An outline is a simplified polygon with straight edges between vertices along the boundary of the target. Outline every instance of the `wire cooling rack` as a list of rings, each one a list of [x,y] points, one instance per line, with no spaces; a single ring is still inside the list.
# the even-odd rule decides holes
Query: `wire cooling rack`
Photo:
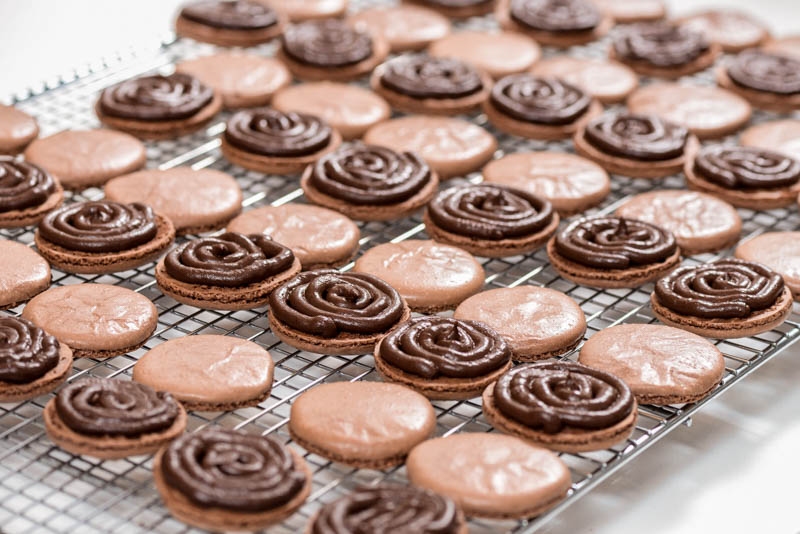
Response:
[[[153,486],[150,456],[104,461],[69,454],[52,445],[45,434],[40,412],[50,395],[17,404],[0,404],[0,531],[5,533],[52,532],[178,533],[197,532],[170,517]],[[276,363],[274,388],[270,397],[256,407],[221,413],[191,412],[188,430],[214,425],[268,434],[290,443],[286,425],[292,400],[320,382],[378,380],[370,354],[352,357],[319,355],[296,350],[282,343],[270,332],[264,309],[222,313],[185,306],[161,294],[155,284],[152,264],[134,270],[102,276],[72,275],[53,271],[53,286],[92,282],[115,284],[135,290],[153,300],[160,313],[157,331],[141,350],[105,360],[77,359],[70,380],[85,376],[129,378],[133,365],[146,351],[167,340],[193,334],[229,335],[251,340],[269,349]],[[800,329],[795,315],[778,329],[754,337],[719,342],[727,366],[722,383],[707,399],[693,405],[666,407],[640,406],[638,424],[631,438],[610,449],[589,453],[560,455],[571,469],[572,485],[568,497],[554,509],[534,520],[518,522],[471,522],[471,532],[531,533],[682,423],[689,424],[695,411],[797,340]],[[151,71],[169,72],[177,60],[213,52],[213,47],[192,42],[170,40],[154,50],[117,56],[49,82],[13,98],[14,104],[38,118],[44,136],[61,130],[97,127],[92,105],[100,89],[124,79]],[[485,289],[531,284],[560,290],[579,302],[587,317],[588,335],[616,324],[656,322],[648,305],[652,284],[636,289],[598,290],[582,287],[560,278],[548,263],[544,250],[527,256],[482,260],[487,276]],[[249,172],[228,163],[220,156],[219,141],[226,113],[204,131],[176,140],[147,143],[148,166],[162,168],[187,165],[197,168],[215,168],[235,176],[244,192],[244,208],[303,200],[297,178]],[[300,511],[270,532],[299,533],[319,506],[345,494],[360,484],[373,484],[383,480],[405,481],[403,467],[387,471],[354,470],[306,453],[314,474],[312,496]],[[482,416],[480,399],[458,402],[433,402],[437,415],[437,435],[493,430]],[[421,218],[417,215],[389,223],[361,223],[361,251],[381,243],[425,236]],[[800,223],[796,208],[760,212],[741,210],[744,239],[765,231],[796,230]],[[682,177],[672,177],[657,182],[613,176],[611,194],[600,208],[588,213],[610,213],[629,196],[657,187],[682,188]],[[571,151],[570,142],[537,142],[508,136],[491,128],[481,114],[470,118],[488,129],[499,139],[498,157],[506,153],[535,150]],[[34,240],[31,229],[0,230],[0,236],[29,244]],[[569,51],[576,56],[603,56],[606,50],[602,42]],[[489,29],[495,25],[489,16],[458,24],[465,27]],[[68,197],[68,202],[101,198],[102,190],[92,189]],[[707,254],[685,259],[688,264],[712,260],[718,256]],[[355,9],[387,0],[350,0]],[[696,83],[714,83],[708,73],[696,77]],[[270,54],[273,50],[269,44],[255,51]],[[476,173],[465,179],[479,181]],[[21,306],[9,313],[20,314]],[[575,358],[576,350],[564,358]]]

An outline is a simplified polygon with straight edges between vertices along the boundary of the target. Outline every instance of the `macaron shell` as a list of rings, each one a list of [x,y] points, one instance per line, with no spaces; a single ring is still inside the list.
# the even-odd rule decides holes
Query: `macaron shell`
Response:
[[[39,135],[39,128],[35,119],[26,113],[12,106],[0,105],[0,154],[16,154],[20,152],[33,140]]]
[[[800,232],[767,232],[740,244],[735,251],[735,256],[744,260],[762,263],[779,273],[783,278],[786,285],[790,288],[796,299],[800,296]]]
[[[26,383],[15,383],[0,381],[0,403],[6,403],[19,402],[34,398],[57,389],[68,377],[72,371],[73,359],[72,350],[64,343],[59,343],[59,359],[55,367],[34,381]]]
[[[712,42],[720,44],[725,52],[736,52],[759,45],[770,37],[768,29],[762,24],[747,13],[731,9],[720,9],[703,11],[678,19],[678,23],[696,31],[700,31]]]
[[[14,241],[4,239],[0,241],[0,309],[12,308],[26,301],[50,287],[51,271],[48,262],[28,246]]]
[[[800,58],[800,36],[789,36],[787,37],[772,39],[762,46],[761,49],[768,52]]]
[[[800,120],[792,119],[785,119],[781,120],[769,121],[757,125],[751,126],[741,133],[740,142],[743,146],[749,146],[778,151],[800,160]]]
[[[495,17],[503,29],[520,32],[531,37],[541,45],[563,48],[590,43],[606,35],[613,25],[615,20],[606,14],[592,30],[577,32],[556,32],[536,30],[519,23],[511,16],[510,9],[512,0],[498,0],[495,12]]]
[[[493,518],[518,518],[535,516],[549,508],[564,497],[571,484],[569,471],[564,463],[551,451],[525,442],[515,437],[493,433],[464,433],[426,441],[412,450],[406,462],[406,471],[411,483],[438,492],[451,498],[464,509],[466,515]]]
[[[358,29],[377,33],[389,43],[392,52],[398,52],[423,49],[431,42],[446,36],[451,32],[451,23],[445,16],[431,9],[414,5],[402,5],[370,8],[359,11],[348,18],[348,22]]]
[[[279,14],[278,24],[255,30],[245,30],[217,28],[193,21],[179,15],[175,22],[175,31],[178,36],[190,38],[200,42],[213,44],[228,47],[248,47],[267,42],[281,35],[287,22],[286,16]]]
[[[660,20],[666,16],[667,10],[663,0],[592,0],[593,3],[602,11],[613,18],[617,24],[624,24],[638,22],[647,22]]]
[[[730,78],[725,66],[721,66],[717,71],[717,81],[718,85],[742,97],[755,107],[763,110],[772,111],[778,113],[790,113],[796,110],[800,110],[800,94],[797,93],[785,95],[776,94],[743,86],[737,83]]]
[[[602,59],[584,59],[567,56],[556,56],[538,61],[530,71],[538,76],[559,78],[582,89],[605,104],[621,102],[635,90],[639,84],[638,76],[627,66],[619,62]]]
[[[509,32],[461,31],[439,39],[430,45],[428,53],[436,57],[460,59],[487,73],[495,79],[501,78],[507,75],[523,72],[529,69],[538,61],[542,54],[541,49],[532,39],[520,33]]]
[[[256,0],[269,6],[288,17],[291,22],[299,22],[341,16],[347,8],[348,3],[347,0]]]

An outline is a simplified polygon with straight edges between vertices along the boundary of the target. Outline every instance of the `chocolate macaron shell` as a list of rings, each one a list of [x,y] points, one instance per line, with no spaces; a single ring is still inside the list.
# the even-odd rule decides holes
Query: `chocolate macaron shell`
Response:
[[[761,148],[778,151],[800,160],[800,120],[792,119],[769,121],[749,127],[741,133],[740,138],[741,145]]]
[[[536,63],[531,70],[533,74],[543,77],[549,77],[561,79],[584,90],[603,104],[609,104],[622,102],[639,86],[638,76],[627,66],[621,63],[604,59],[585,59],[566,56],[556,56],[550,58],[546,58]]]
[[[253,342],[228,336],[212,335],[193,335],[167,341],[153,348],[138,360],[133,369],[133,379],[160,391],[168,391],[189,410],[206,411],[225,411],[256,405],[268,398],[272,388],[274,365],[272,358],[268,351]]]
[[[0,156],[0,174],[2,178],[0,182],[0,228],[17,228],[37,224],[50,211],[58,207],[63,201],[64,191],[57,179],[44,169],[28,162],[9,156]]]
[[[412,448],[430,437],[435,430],[436,418],[433,408],[425,397],[410,389],[397,384],[374,382],[339,382],[319,385],[299,396],[292,404],[289,430],[293,440],[308,451],[339,463],[363,469],[385,469],[402,463]]]
[[[551,451],[528,443],[516,437],[494,433],[464,433],[426,441],[413,449],[406,462],[406,471],[411,483],[437,492],[449,497],[462,507],[467,516],[495,519],[510,519],[536,517],[564,498],[571,484],[569,471],[565,464]]]
[[[272,7],[289,18],[290,21],[294,23],[310,20],[314,20],[340,17],[346,12],[349,0],[259,0],[258,1]]]
[[[780,274],[783,278],[786,286],[790,288],[796,299],[800,296],[800,232],[768,232],[743,242],[736,248],[735,256],[744,260],[763,263]]]
[[[451,23],[446,17],[431,9],[422,6],[403,4],[395,6],[383,6],[364,9],[348,17],[348,22],[358,29],[363,29],[379,35],[388,42],[392,52],[396,53],[406,51],[423,49],[433,41],[447,36],[451,30]]]
[[[39,129],[36,119],[24,112],[12,106],[0,105],[0,154],[10,155],[14,155],[23,151],[27,145],[37,137],[39,133]]]
[[[457,58],[473,65],[477,68],[487,73],[495,79],[501,78],[507,75],[527,71],[541,58],[541,50],[535,41],[524,35],[512,32],[503,32],[497,33],[474,31],[462,31],[442,38],[432,43],[428,50],[432,56]]]
[[[719,384],[725,370],[725,362],[722,354],[714,344],[698,335],[670,326],[642,324],[627,324],[610,327],[595,334],[581,347],[578,363],[608,372],[624,380],[631,389],[640,403],[662,405],[688,403],[702,399]]]
[[[496,4],[496,0],[403,0],[403,2],[424,6],[437,11],[447,17],[454,19],[465,19],[471,17],[484,15],[492,12]]]
[[[772,53],[795,57],[800,58],[800,36],[794,35],[785,37],[772,39],[760,47],[763,50]]]
[[[624,24],[640,22],[651,22],[663,19],[667,14],[667,9],[664,0],[592,0],[595,5],[602,11],[613,18],[616,24]]]
[[[50,288],[32,299],[23,310],[22,316],[53,335],[72,349],[74,357],[106,358],[130,352],[142,346],[156,329],[159,314],[152,302],[141,294],[122,287],[93,283]]]
[[[747,13],[731,9],[720,9],[698,12],[678,19],[678,23],[702,32],[712,41],[721,45],[725,52],[732,53],[756,46],[768,40],[770,36],[768,29],[760,22]]]
[[[202,0],[186,5],[181,11],[175,21],[175,30],[177,35],[201,42],[230,47],[249,47],[270,41],[282,33],[287,21],[285,16],[277,12],[260,2],[252,0],[230,2],[211,0]]]
[[[529,36],[541,45],[563,48],[590,43],[606,35],[613,25],[613,18],[602,13],[588,0],[575,0],[559,3],[553,0],[498,0],[495,17],[503,29],[519,32]],[[519,19],[518,15],[524,15],[528,22]]]
[[[1,240],[0,245],[0,296],[0,309],[10,309],[19,305],[45,290],[49,287],[51,279],[51,270],[48,262],[28,246],[9,240]]]

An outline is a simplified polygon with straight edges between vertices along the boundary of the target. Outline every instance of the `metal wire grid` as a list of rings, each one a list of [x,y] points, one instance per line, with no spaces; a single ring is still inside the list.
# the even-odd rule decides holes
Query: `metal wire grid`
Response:
[[[0,405],[0,523],[3,532],[157,532],[162,533],[197,532],[170,517],[154,489],[149,456],[107,461],[74,456],[55,447],[47,440],[40,414],[50,395],[22,403]],[[116,284],[140,292],[154,302],[159,311],[159,325],[153,337],[138,351],[106,360],[77,359],[70,381],[83,376],[129,378],[132,366],[144,352],[169,339],[196,334],[232,335],[254,341],[270,350],[276,362],[274,387],[271,396],[257,407],[221,413],[192,412],[189,418],[189,431],[212,424],[272,435],[289,443],[287,424],[291,400],[318,383],[347,380],[377,380],[371,356],[322,356],[297,350],[279,342],[271,332],[263,309],[223,313],[182,305],[161,294],[155,285],[152,264],[131,271],[99,276],[72,275],[53,271],[53,286],[90,282]],[[560,455],[571,469],[573,483],[569,497],[551,511],[530,522],[472,522],[472,532],[532,532],[680,424],[687,423],[696,410],[795,341],[800,333],[795,316],[776,330],[750,338],[720,342],[718,346],[725,355],[726,369],[722,384],[703,402],[681,407],[639,406],[639,421],[632,437],[614,448],[590,453]],[[170,69],[175,60],[210,52],[214,47],[178,41],[146,54],[120,56],[17,96],[16,105],[38,117],[44,135],[68,128],[86,128],[98,126],[92,108],[97,92],[108,84],[149,71]],[[587,315],[588,335],[615,324],[655,322],[649,307],[650,284],[639,289],[597,290],[578,286],[559,277],[548,263],[546,254],[542,251],[528,256],[482,260],[487,274],[486,289],[531,284],[554,288],[575,298]],[[218,135],[224,129],[224,117],[203,132],[171,141],[148,143],[148,164],[162,168],[184,165],[221,170],[235,176],[245,193],[244,207],[303,199],[295,177],[265,176],[230,165],[220,157]],[[359,484],[373,484],[385,479],[405,481],[403,467],[384,472],[351,469],[306,453],[314,474],[313,493],[302,510],[271,532],[299,533],[320,505],[340,497]],[[482,416],[478,399],[460,402],[434,402],[437,415],[437,435],[492,431]],[[425,236],[419,215],[389,223],[361,223],[361,251],[381,243]],[[760,212],[741,210],[744,238],[766,231],[796,230],[800,220],[794,208]],[[629,196],[657,187],[682,188],[682,179],[675,176],[658,183],[614,176],[610,198],[595,213],[610,213]],[[536,142],[505,135],[488,126],[483,115],[473,118],[499,138],[499,154],[532,150],[571,150],[568,142]],[[0,231],[0,236],[30,244],[34,234],[28,229]],[[71,196],[70,201],[101,198],[101,190],[93,189]],[[595,45],[572,51],[579,55],[602,55],[603,47]],[[492,27],[489,17],[469,21],[471,27]],[[708,261],[717,256],[703,255],[687,259],[687,264]],[[353,4],[373,3],[377,0],[354,0]],[[575,358],[576,350],[563,358]]]

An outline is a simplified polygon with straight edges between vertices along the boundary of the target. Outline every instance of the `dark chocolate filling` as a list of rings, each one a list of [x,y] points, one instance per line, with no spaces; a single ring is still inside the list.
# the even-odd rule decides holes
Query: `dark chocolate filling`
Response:
[[[320,21],[310,21],[295,25],[286,30],[283,36],[283,52],[293,60],[306,65],[324,68],[336,68],[349,66],[362,62],[373,55],[373,42],[368,33],[355,29],[343,21],[335,19],[328,19]]]
[[[0,213],[37,207],[43,204],[56,189],[55,182],[49,173],[37,166],[10,156],[0,156]]]
[[[586,32],[594,30],[602,20],[601,13],[590,0],[511,0],[510,13],[512,19],[524,26],[533,30],[560,33]]]
[[[662,23],[643,23],[627,26],[619,31],[613,42],[614,49],[618,57],[626,61],[635,62],[642,62],[660,68],[679,67],[690,63],[708,51],[710,46],[704,35],[685,26]]]
[[[501,112],[515,119],[535,124],[554,125],[571,124],[588,111],[591,104],[591,97],[581,89],[554,78],[543,78],[528,74],[513,74],[505,77],[497,81],[491,90],[491,104]]]
[[[228,120],[224,138],[232,145],[245,151],[270,157],[300,157],[316,153],[328,146],[332,136],[332,129],[325,121],[313,115],[291,112],[285,113],[269,108],[243,110],[236,113]]]
[[[271,8],[261,3],[251,0],[222,1],[218,0],[204,0],[190,4],[181,9],[180,16],[193,22],[216,28],[232,30],[260,30],[275,26],[278,22],[277,13]]]
[[[27,320],[17,317],[0,317],[0,381],[12,383],[28,383],[38,379],[58,365],[60,345],[57,339]]]
[[[213,91],[193,76],[181,73],[176,73],[169,75],[149,75],[127,80],[103,90],[100,97],[99,106],[102,113],[113,117],[146,121],[168,121],[186,119],[195,115],[213,100]]]
[[[663,161],[683,156],[690,132],[684,127],[664,120],[654,115],[644,115],[624,113],[607,113],[589,122],[585,130],[584,137],[589,144],[607,154],[643,161]]]
[[[397,93],[419,99],[429,98],[438,99],[452,99],[465,97],[477,93],[483,89],[483,83],[479,74],[475,69],[466,63],[456,59],[444,58],[437,58],[419,54],[400,56],[385,63],[380,80],[381,85]]]
[[[776,152],[753,147],[710,146],[703,149],[695,159],[694,169],[697,174],[711,182],[729,189],[765,189],[791,187],[800,180],[800,162],[788,156]]]
[[[739,86],[749,89],[787,96],[800,94],[800,60],[791,57],[755,50],[747,50],[737,55],[729,66],[727,72],[730,79]]]

